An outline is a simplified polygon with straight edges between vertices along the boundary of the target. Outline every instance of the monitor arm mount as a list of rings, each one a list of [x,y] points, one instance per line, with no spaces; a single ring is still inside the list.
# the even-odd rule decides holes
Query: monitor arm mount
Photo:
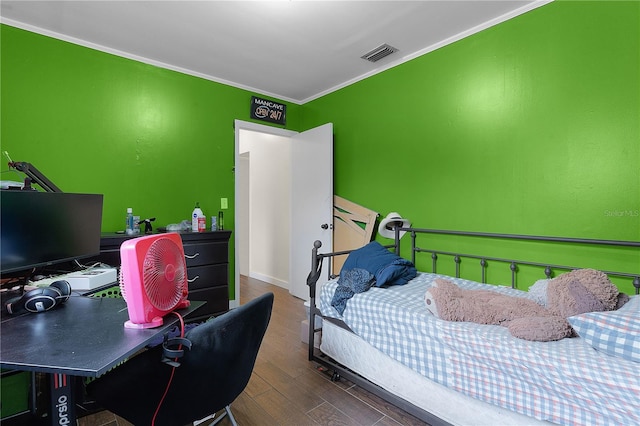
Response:
[[[26,162],[17,162],[9,161],[8,165],[11,168],[13,168],[26,174],[28,178],[25,178],[25,189],[29,188],[32,183],[36,183],[41,187],[47,192],[63,192],[34,166],[30,163]]]

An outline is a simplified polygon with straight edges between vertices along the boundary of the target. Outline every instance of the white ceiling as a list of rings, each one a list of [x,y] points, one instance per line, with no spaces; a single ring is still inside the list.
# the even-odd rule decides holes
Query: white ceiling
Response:
[[[13,26],[155,65],[301,104],[426,53],[549,2],[551,0],[388,1],[7,1],[0,2],[1,22]],[[386,43],[400,50],[374,64],[360,58],[365,54]]]

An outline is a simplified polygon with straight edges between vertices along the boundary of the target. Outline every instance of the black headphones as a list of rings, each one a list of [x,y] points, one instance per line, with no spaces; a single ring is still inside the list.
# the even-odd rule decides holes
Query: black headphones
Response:
[[[24,293],[22,296],[11,299],[6,302],[5,307],[8,313],[16,315],[26,312],[31,312],[35,313],[48,311],[56,306],[61,305],[69,299],[71,292],[71,286],[67,281],[63,280],[52,282],[49,287],[38,288]]]

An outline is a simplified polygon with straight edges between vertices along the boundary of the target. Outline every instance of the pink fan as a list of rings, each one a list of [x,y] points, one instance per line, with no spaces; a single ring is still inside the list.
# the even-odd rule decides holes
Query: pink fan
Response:
[[[171,311],[189,306],[187,274],[183,245],[180,236],[176,233],[161,234],[145,236],[125,241],[120,248],[121,261],[120,280],[121,292],[126,302],[129,315],[129,320],[125,322],[125,328],[150,328],[157,327],[163,324],[163,317]]]

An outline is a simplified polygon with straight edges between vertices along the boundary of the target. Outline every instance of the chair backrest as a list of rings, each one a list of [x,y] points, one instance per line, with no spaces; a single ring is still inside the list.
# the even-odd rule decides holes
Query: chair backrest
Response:
[[[270,319],[274,297],[272,293],[268,293],[190,330],[184,336],[192,342],[191,350],[186,351],[180,361],[181,365],[175,369],[171,385],[156,418],[155,425],[183,425],[216,412],[233,402],[244,389],[250,379],[259,349]],[[133,358],[123,365],[88,385],[86,390],[102,406],[136,425],[149,425],[171,375],[172,367],[160,361],[163,347],[159,346]]]

